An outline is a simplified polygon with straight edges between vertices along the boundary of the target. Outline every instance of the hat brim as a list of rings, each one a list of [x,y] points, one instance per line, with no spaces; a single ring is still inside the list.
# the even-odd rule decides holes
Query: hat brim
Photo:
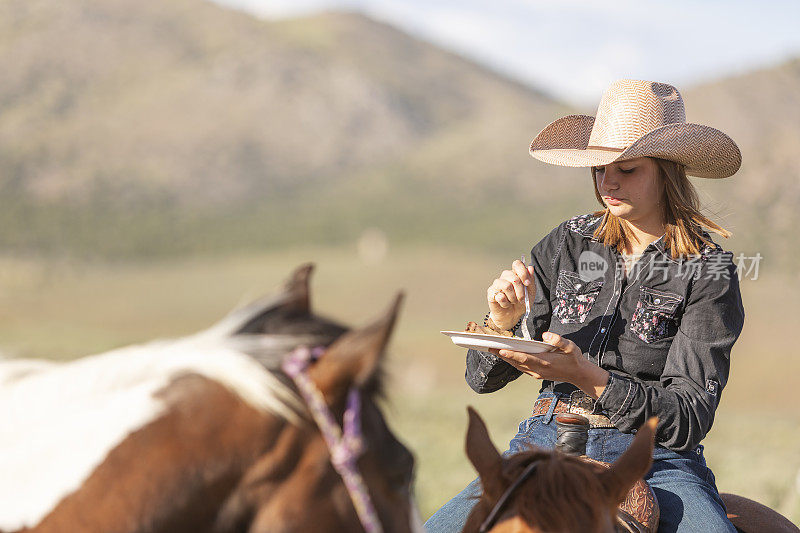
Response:
[[[535,158],[544,162],[561,166],[582,167],[600,166],[615,162],[644,156],[661,158],[683,164],[687,175],[716,179],[728,177],[736,173],[741,166],[741,152],[733,140],[721,131],[705,125],[689,123],[676,123],[664,125],[649,132],[624,149],[609,149],[587,148],[595,117],[583,115],[569,115],[553,122],[542,130],[531,143],[530,154]]]

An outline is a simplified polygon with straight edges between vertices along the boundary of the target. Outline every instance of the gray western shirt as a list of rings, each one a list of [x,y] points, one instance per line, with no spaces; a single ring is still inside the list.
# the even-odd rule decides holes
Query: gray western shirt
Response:
[[[598,401],[596,411],[606,415],[619,430],[632,433],[654,414],[659,417],[656,441],[663,446],[678,451],[694,450],[711,428],[715,411],[728,378],[731,349],[743,328],[744,312],[733,254],[716,245],[705,246],[698,257],[673,260],[663,246],[663,237],[648,246],[627,277],[622,266],[624,260],[617,250],[592,237],[601,217],[586,213],[561,223],[533,247],[530,258],[535,271],[536,296],[532,303],[528,324],[532,337],[540,340],[544,331],[551,331],[575,342],[588,360],[609,371],[610,378]],[[521,375],[520,371],[491,353],[469,349],[466,358],[466,381],[479,394],[496,391]],[[570,392],[578,388],[569,383],[544,380],[540,391]]]

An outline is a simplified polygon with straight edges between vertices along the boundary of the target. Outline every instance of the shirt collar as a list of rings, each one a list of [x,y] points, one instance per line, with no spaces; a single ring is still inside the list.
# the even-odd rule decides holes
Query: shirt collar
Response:
[[[646,252],[649,249],[654,248],[658,250],[663,253],[666,253],[664,241],[665,239],[665,233],[657,239],[649,244],[645,249]]]
[[[665,234],[655,241],[654,241],[644,250],[646,251],[652,247],[656,249],[671,259],[671,254],[667,250],[665,243]],[[705,253],[709,250],[714,248],[704,244],[701,247],[701,255]],[[705,230],[701,230],[703,237],[712,242],[713,242],[709,233]]]

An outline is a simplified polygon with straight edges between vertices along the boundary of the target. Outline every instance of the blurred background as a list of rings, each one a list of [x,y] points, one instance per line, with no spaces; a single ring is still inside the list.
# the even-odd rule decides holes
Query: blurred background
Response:
[[[800,368],[800,351],[789,334],[800,326],[795,307],[800,299],[798,228],[800,192],[800,4],[795,2],[689,1],[500,0],[455,2],[407,0],[5,0],[0,7],[0,349],[5,355],[69,359],[131,343],[191,333],[211,324],[235,305],[276,289],[300,262],[316,262],[312,299],[317,311],[357,327],[383,312],[396,290],[406,290],[407,299],[391,346],[387,412],[393,427],[418,457],[416,492],[424,519],[475,476],[463,452],[467,403],[482,412],[501,450],[530,410],[540,383],[524,376],[493,395],[475,395],[464,382],[464,352],[439,333],[483,318],[485,289],[498,274],[565,218],[597,209],[588,170],[549,166],[528,156],[530,140],[551,120],[570,113],[593,114],[607,84],[622,77],[676,84],[685,99],[688,121],[716,126],[738,142],[744,159],[737,175],[718,183],[694,178],[708,215],[735,234],[731,239],[715,238],[726,249],[763,260],[740,281],[747,315],[745,329],[732,354],[732,373],[705,450],[720,490],[753,497],[800,523],[800,414],[793,394]]]

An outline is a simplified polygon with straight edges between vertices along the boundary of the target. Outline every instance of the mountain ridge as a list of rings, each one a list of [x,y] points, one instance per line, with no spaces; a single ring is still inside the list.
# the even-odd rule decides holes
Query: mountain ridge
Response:
[[[105,0],[70,0],[54,5],[43,0],[11,0],[0,7],[0,62],[7,79],[0,87],[0,240],[8,250],[56,251],[116,257],[283,246],[299,242],[347,243],[369,227],[383,228],[392,241],[439,243],[513,249],[574,213],[596,209],[587,170],[546,165],[528,156],[528,142],[550,121],[570,113],[588,113],[472,61],[361,14],[329,12],[281,21],[267,21],[202,0]],[[741,172],[723,183],[693,179],[710,209],[735,230],[730,245],[741,250],[759,247],[786,264],[798,256],[795,247],[784,246],[799,218],[793,208],[800,195],[793,176],[800,170],[789,154],[800,142],[797,91],[800,87],[800,61],[795,59],[771,68],[684,89],[688,120],[720,128],[739,142],[744,158]]]

